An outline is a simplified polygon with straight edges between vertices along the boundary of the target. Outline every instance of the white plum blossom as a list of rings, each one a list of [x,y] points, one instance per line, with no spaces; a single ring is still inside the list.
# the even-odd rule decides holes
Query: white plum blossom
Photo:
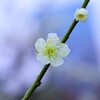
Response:
[[[40,38],[36,41],[35,46],[35,47],[37,51],[37,60],[38,60],[44,64],[49,64],[49,63],[53,66],[57,66],[62,65],[64,61],[63,58],[67,56],[69,54],[70,50],[67,44],[63,43],[61,43],[59,38],[58,37],[56,33],[49,33],[46,41],[42,38]]]
[[[88,11],[86,9],[82,8],[78,9],[75,11],[74,17],[76,20],[77,21],[81,21],[82,22],[86,21],[88,15]]]

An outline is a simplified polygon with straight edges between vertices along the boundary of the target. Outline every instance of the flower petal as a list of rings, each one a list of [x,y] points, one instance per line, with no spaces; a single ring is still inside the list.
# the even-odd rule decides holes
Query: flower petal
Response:
[[[35,44],[35,47],[38,52],[42,52],[43,50],[44,48],[45,50],[46,43],[44,39],[42,38],[40,38],[40,40],[39,38]]]
[[[49,32],[47,41],[52,41],[52,43],[57,44],[58,44],[59,40],[59,39],[56,33],[50,33]]]
[[[88,11],[86,9],[82,8],[80,8],[79,11],[80,14],[88,15]]]
[[[65,62],[64,61],[61,57],[57,56],[59,57],[53,56],[50,58],[50,62],[52,66],[56,67],[61,65]]]
[[[43,63],[44,64],[49,64],[50,62],[49,57],[41,53],[38,53],[37,56],[37,60]]]
[[[70,50],[67,44],[62,43],[58,43],[60,44],[57,46],[57,48],[56,52],[62,57],[64,57],[68,55],[70,51]]]

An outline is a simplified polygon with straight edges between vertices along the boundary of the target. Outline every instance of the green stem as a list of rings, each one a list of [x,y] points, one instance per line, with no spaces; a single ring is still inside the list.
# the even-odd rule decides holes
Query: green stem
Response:
[[[44,65],[44,66],[40,73],[37,77],[35,81],[32,86],[28,89],[22,100],[29,100],[30,97],[37,87],[40,86],[41,82],[42,79],[50,65],[51,64],[46,64],[48,65]],[[64,43],[66,42],[70,35],[72,31],[78,22],[79,21],[77,21],[74,19],[68,30],[65,35],[62,39],[61,42]],[[86,7],[88,4],[90,0],[84,0],[83,4],[82,4],[81,8],[86,8]]]
[[[62,38],[61,42],[64,43],[66,42],[70,35],[72,31],[78,22],[78,20],[77,22],[74,18],[74,20],[70,26],[64,37]]]
[[[91,0],[84,0],[83,4],[82,4],[81,8],[86,8],[86,7],[90,1]]]
[[[28,90],[24,96],[22,100],[28,100],[29,98],[32,94],[35,89],[39,86],[40,86],[41,82],[41,80],[46,72],[50,65],[51,64],[46,64],[48,65],[45,65],[37,77],[34,83],[33,84]]]

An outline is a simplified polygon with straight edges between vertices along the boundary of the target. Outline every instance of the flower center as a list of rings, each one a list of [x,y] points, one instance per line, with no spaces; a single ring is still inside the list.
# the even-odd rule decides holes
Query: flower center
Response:
[[[47,51],[47,52],[49,56],[53,55],[55,50],[53,48],[49,48]]]
[[[86,16],[83,14],[79,14],[78,17],[80,18],[84,18]]]

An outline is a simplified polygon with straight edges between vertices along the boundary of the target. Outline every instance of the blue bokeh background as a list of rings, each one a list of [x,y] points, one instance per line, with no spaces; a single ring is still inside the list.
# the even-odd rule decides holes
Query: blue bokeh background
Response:
[[[41,37],[46,38],[48,33],[52,32],[57,33],[60,38],[62,38],[66,32],[74,17],[74,13],[76,9],[81,7],[83,0],[1,0],[0,3],[0,100],[21,100],[21,99],[26,91],[32,84],[43,67],[43,64],[42,64],[36,60],[36,51],[34,45],[37,39]],[[100,24],[100,15],[98,11],[100,7],[99,6],[100,1],[96,0],[91,0],[87,8],[89,15],[87,21],[83,23],[79,22],[68,39],[67,43],[71,51],[69,57],[64,60],[65,62],[64,64],[56,68],[50,66],[42,81],[42,85],[37,89],[30,99],[31,100],[56,100],[54,99],[61,100],[100,100],[100,61],[100,32],[99,28]]]

